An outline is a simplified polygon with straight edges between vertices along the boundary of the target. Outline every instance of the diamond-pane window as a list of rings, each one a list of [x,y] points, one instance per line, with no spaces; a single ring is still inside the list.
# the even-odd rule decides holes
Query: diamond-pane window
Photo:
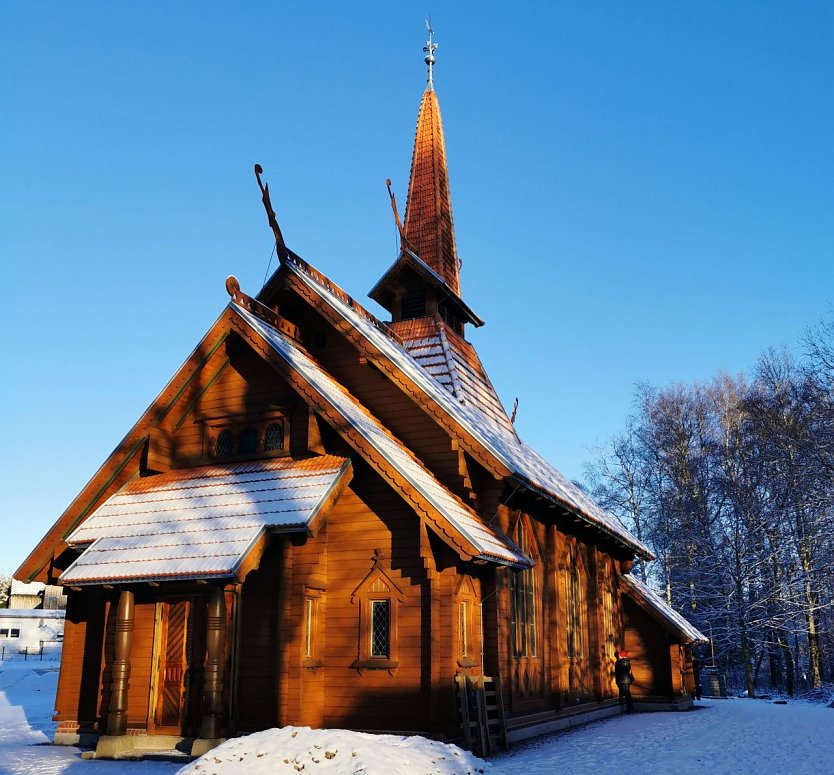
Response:
[[[371,602],[371,657],[377,657],[388,658],[390,655],[390,600],[376,600]]]
[[[258,449],[259,436],[257,430],[251,426],[247,426],[240,434],[238,445],[238,453],[242,455],[250,455],[256,453]]]
[[[264,435],[264,448],[266,451],[283,449],[284,439],[284,429],[282,423],[272,423],[267,426]]]
[[[225,428],[217,437],[215,444],[215,456],[219,458],[227,457],[231,456],[233,449],[233,443],[234,439],[231,431]]]

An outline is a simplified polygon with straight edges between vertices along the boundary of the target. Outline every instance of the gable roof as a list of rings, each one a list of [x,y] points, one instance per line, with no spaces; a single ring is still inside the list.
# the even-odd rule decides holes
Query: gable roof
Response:
[[[373,467],[399,490],[407,502],[422,508],[438,530],[469,556],[519,567],[528,567],[531,561],[508,537],[484,524],[476,512],[448,490],[425,465],[421,462],[350,393],[291,338],[248,310],[233,302],[229,308],[245,327],[234,326],[252,344],[263,343],[289,367],[287,378],[319,407],[335,412],[334,425],[366,457]],[[407,483],[407,490],[400,487],[399,476]],[[304,381],[305,385],[299,385],[298,376]]]
[[[684,644],[708,643],[708,639],[680,614],[668,605],[650,588],[643,582],[633,575],[629,574],[620,574],[620,579],[625,583],[625,591],[648,613],[658,620],[664,627],[681,639]]]
[[[234,576],[265,532],[305,532],[332,505],[352,476],[350,460],[333,456],[321,456],[302,460],[277,459],[175,470],[152,476],[136,478],[102,504],[67,539],[69,546],[86,549],[60,576],[60,582],[69,586],[110,582],[220,578]]]
[[[507,476],[569,510],[583,521],[601,531],[645,559],[655,559],[648,547],[636,538],[612,515],[603,509],[531,447],[479,409],[463,404],[426,371],[398,340],[388,334],[387,328],[343,292],[335,293],[328,279],[291,252],[282,262],[294,287],[307,296],[342,331],[370,351],[376,364],[407,394],[440,422],[482,462],[498,474]]]
[[[219,349],[228,336],[234,322],[240,318],[233,311],[242,311],[238,305],[229,304],[175,374],[135,424],[43,537],[13,575],[22,579],[45,579],[52,560],[68,547],[67,539],[85,519],[109,497],[138,475],[140,458],[152,431],[191,390],[199,390],[197,377],[208,363],[219,357]],[[472,526],[474,534],[483,533],[475,546],[442,514],[429,505],[427,507],[441,536],[459,550],[494,561],[523,566],[529,564],[528,558],[516,551],[511,541],[482,526],[476,513],[458,501],[458,506],[449,506],[452,512],[463,506],[464,524],[471,518],[476,524]],[[428,477],[435,481],[429,486],[440,502],[444,502],[443,485],[426,469],[418,463]],[[414,503],[390,477],[384,477],[416,508]],[[294,327],[273,316],[291,336]],[[457,499],[446,490],[445,495],[452,503]],[[241,303],[261,306],[247,298]],[[363,406],[361,411],[371,415]]]
[[[15,577],[31,580],[40,577],[44,581],[47,568],[55,557],[67,546],[66,539],[79,524],[107,497],[126,483],[138,473],[140,459],[152,429],[165,419],[182,398],[192,390],[199,390],[198,377],[208,364],[220,358],[221,347],[229,333],[229,327],[225,324],[228,314],[224,311],[138,420],[112,452],[15,572]]]

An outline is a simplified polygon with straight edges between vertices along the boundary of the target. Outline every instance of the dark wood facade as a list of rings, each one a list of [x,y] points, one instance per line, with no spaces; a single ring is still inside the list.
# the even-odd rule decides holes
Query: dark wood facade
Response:
[[[137,480],[216,464],[225,431],[238,447],[224,459],[245,461],[271,456],[299,462],[330,454],[351,461],[351,480],[328,501],[321,517],[299,532],[264,531],[233,574],[189,578],[163,577],[138,581],[116,574],[105,582],[70,585],[57,700],[58,741],[71,742],[87,736],[162,736],[214,739],[287,724],[423,733],[448,739],[461,738],[454,677],[487,675],[499,679],[508,729],[518,737],[578,713],[618,709],[613,670],[618,648],[632,652],[638,700],[685,705],[691,639],[633,600],[621,582],[639,549],[568,503],[524,483],[473,434],[426,396],[419,384],[314,292],[285,261],[256,302],[239,294],[164,390],[20,569],[17,575],[57,583],[79,554],[69,536],[124,486]],[[387,459],[302,372],[281,360],[234,315],[234,304],[253,311],[307,356],[383,427],[460,508],[472,513],[524,562],[478,556],[436,517],[436,504],[393,459]],[[455,339],[469,320],[454,317],[462,302],[440,315],[437,299],[445,283],[459,293],[453,234],[431,263],[456,275],[426,288],[435,310],[420,323],[459,354],[477,382],[472,390],[492,390],[475,354]],[[403,321],[403,293],[415,291],[413,277],[403,286],[390,271],[385,291],[394,309],[394,327]],[[242,451],[245,432],[280,426],[280,443]],[[418,127],[418,153],[436,153],[443,136]],[[441,229],[451,229],[451,202],[443,206]],[[512,423],[504,416],[499,432],[512,441]],[[317,276],[320,287],[336,295],[335,286]],[[426,110],[439,110],[432,92]],[[423,223],[421,241],[432,243]]]

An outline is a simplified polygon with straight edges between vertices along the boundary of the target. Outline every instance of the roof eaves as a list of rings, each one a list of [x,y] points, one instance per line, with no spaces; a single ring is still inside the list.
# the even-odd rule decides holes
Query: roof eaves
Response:
[[[626,590],[637,603],[648,613],[656,618],[661,619],[664,624],[688,644],[704,644],[709,642],[708,638],[663,600],[649,587],[631,574],[620,573],[619,577],[625,584]]]
[[[531,490],[564,509],[591,527],[600,531],[617,542],[632,550],[643,559],[649,561],[656,559],[654,553],[643,543],[635,539],[619,534],[603,523],[598,521],[587,515],[565,500],[537,485],[521,474],[515,473],[511,478],[523,487]]]

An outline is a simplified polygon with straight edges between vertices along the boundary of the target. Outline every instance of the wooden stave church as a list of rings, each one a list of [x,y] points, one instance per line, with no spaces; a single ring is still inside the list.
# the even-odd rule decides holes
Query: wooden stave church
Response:
[[[635,558],[652,560],[652,552],[520,440],[464,330],[483,322],[461,298],[442,121],[431,75],[432,43],[428,44],[429,79],[418,115],[404,223],[393,208],[401,236],[401,254],[368,295],[392,315],[384,324],[285,245],[256,168],[282,265],[254,299],[229,278],[230,303],[164,389],[17,571],[16,578],[62,584],[69,597],[56,707],[56,744],[96,744],[99,756],[180,745],[197,754],[225,737],[288,724],[418,733],[462,741],[487,754],[495,745],[621,711],[612,674],[617,649],[628,648],[636,680],[633,690],[639,708],[688,708],[693,687],[692,648],[706,639],[631,573]]]

